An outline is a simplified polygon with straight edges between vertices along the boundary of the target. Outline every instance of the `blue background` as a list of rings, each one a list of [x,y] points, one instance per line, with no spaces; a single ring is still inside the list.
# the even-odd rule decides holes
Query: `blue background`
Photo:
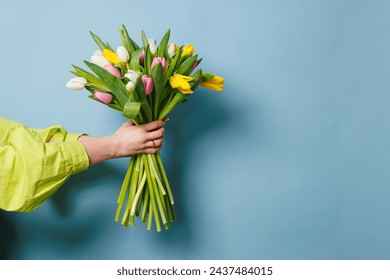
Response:
[[[96,47],[88,32],[92,30],[116,48],[120,43],[118,29],[124,22],[135,41],[140,42],[140,29],[158,41],[167,29],[171,27],[171,38],[179,44],[192,43],[203,60],[201,68],[225,77],[225,89],[222,93],[201,89],[170,115],[171,121],[167,125],[163,157],[173,188],[178,219],[167,232],[147,231],[140,222],[132,229],[125,229],[113,220],[118,192],[127,164],[127,159],[114,160],[92,167],[87,171],[74,176],[54,197],[32,214],[1,212],[2,255],[9,258],[22,259],[390,259],[390,172],[390,113],[390,74],[389,1],[288,0],[250,1],[171,0],[163,1],[30,1],[2,1],[0,23],[0,84],[0,115],[34,127],[44,127],[62,123],[68,130],[88,133],[92,135],[110,135],[124,120],[118,113],[88,99],[86,91],[70,91],[64,85],[72,76],[69,72],[72,63],[83,67],[82,59],[87,61]]]

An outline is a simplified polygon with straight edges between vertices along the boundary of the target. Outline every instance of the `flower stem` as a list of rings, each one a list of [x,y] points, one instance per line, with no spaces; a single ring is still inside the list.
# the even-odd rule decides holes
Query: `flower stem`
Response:
[[[165,184],[168,194],[170,202],[173,206],[174,202],[174,201],[170,186],[168,180],[163,164],[160,155],[158,151],[156,154],[156,157],[158,164],[160,170],[165,183]]]
[[[153,188],[153,180],[150,173],[150,168],[148,162],[148,160],[146,154],[142,154],[143,159],[145,167],[147,177],[148,185],[149,192],[150,198],[151,209],[149,211],[149,215],[153,212],[155,219],[156,228],[158,232],[161,231],[161,227],[157,209],[156,204],[155,196]],[[151,219],[151,217],[149,216],[148,226],[149,228],[149,222]]]
[[[115,221],[119,221],[119,217],[123,207],[124,202],[128,187],[131,174],[132,174],[132,170],[134,165],[134,161],[131,159],[124,179],[120,193],[117,201],[118,205],[115,217]]]

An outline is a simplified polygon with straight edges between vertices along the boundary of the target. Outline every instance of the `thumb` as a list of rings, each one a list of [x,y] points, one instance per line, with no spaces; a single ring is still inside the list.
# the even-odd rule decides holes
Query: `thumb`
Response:
[[[125,122],[121,125],[120,129],[125,128],[132,126],[134,126],[135,125],[133,121],[131,120],[129,120]]]

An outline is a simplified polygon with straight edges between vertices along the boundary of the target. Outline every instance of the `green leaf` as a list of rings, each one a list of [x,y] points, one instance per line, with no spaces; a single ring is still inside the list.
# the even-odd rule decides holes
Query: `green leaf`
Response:
[[[141,102],[133,102],[129,100],[125,105],[123,111],[123,116],[130,119],[135,119],[139,113],[141,108]]]
[[[87,65],[103,82],[110,90],[110,92],[114,95],[118,102],[118,104],[122,109],[128,100],[128,93],[125,86],[122,81],[115,76],[111,74],[107,71],[99,66],[96,65],[87,61],[84,61]]]
[[[161,95],[164,89],[165,80],[165,76],[164,69],[161,64],[162,63],[159,63],[153,67],[151,71],[151,76],[153,80],[154,88],[154,93],[158,94],[156,95]]]
[[[211,80],[215,75],[211,73],[207,72],[205,72],[204,71],[203,76],[202,82],[207,82]]]
[[[137,100],[142,103],[141,109],[143,110],[144,116],[147,122],[151,122],[152,120],[152,112],[151,107],[148,100],[147,95],[146,97],[144,86],[140,78],[138,78],[136,83],[136,87],[134,91],[134,92],[136,95],[136,100]]]
[[[180,92],[178,90],[175,95],[169,103],[163,108],[159,114],[158,118],[156,119],[161,120],[162,120],[172,111],[175,106],[181,102],[186,99],[186,95]]]
[[[136,50],[140,48],[136,42],[130,38],[131,41],[133,45]]]
[[[150,50],[149,45],[148,45],[145,52],[145,56],[144,63],[145,72],[149,77],[150,75],[150,69],[152,61],[152,56]]]
[[[204,58],[199,58],[201,59],[197,60],[197,67],[198,67],[203,59]]]
[[[131,39],[129,35],[125,26],[123,25],[122,24],[122,29],[120,31],[121,39],[123,46],[127,49],[130,54],[133,54],[135,52],[135,48]]]
[[[145,49],[147,48],[148,44],[148,40],[144,31],[142,30],[141,32],[143,45]]]
[[[170,30],[169,28],[163,37],[158,47],[157,57],[164,57],[167,47],[170,35]]]
[[[195,91],[197,87],[198,87],[200,83],[199,84],[200,79],[202,76],[202,70],[201,69],[197,70],[191,77],[194,79],[190,82],[191,88],[194,92]]]
[[[96,43],[102,51],[105,49],[107,49],[107,47],[105,43],[96,35],[91,31],[90,32],[90,33]]]
[[[106,42],[107,49],[111,50],[111,51],[115,52],[108,42]]]
[[[180,74],[184,75],[188,75],[192,68],[194,64],[197,59],[197,55],[195,55],[190,57],[185,60],[181,64],[177,70],[177,73]]]
[[[160,62],[157,65],[153,67],[151,71],[151,75],[153,82],[154,86],[154,90],[152,98],[153,98],[153,108],[154,118],[157,118],[160,99],[161,95],[162,94],[164,90],[165,80],[165,75],[164,70]]]
[[[182,50],[182,48],[180,48],[176,53],[173,59],[169,65],[167,71],[167,77],[170,77],[174,73],[176,69],[176,65],[179,61],[181,56]]]
[[[142,54],[143,48],[139,48],[141,49],[138,49],[132,54],[130,62],[130,69],[134,70],[135,71],[140,71],[140,66],[139,62],[141,54]]]

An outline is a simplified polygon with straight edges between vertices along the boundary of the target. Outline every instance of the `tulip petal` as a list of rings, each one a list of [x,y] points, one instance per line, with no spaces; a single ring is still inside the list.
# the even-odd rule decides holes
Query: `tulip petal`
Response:
[[[213,78],[205,82],[202,82],[200,85],[203,87],[218,91],[222,91],[222,90],[224,86],[224,78],[223,78],[219,76],[213,76]]]
[[[104,49],[103,52],[103,54],[104,58],[105,58],[113,64],[116,64],[121,62],[117,54],[114,52],[108,49]]]
[[[105,104],[108,104],[112,102],[113,96],[110,94],[105,92],[95,91],[94,94],[94,98],[99,101]]]

